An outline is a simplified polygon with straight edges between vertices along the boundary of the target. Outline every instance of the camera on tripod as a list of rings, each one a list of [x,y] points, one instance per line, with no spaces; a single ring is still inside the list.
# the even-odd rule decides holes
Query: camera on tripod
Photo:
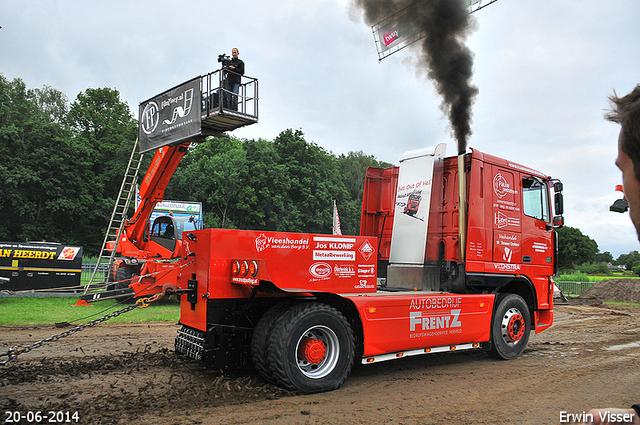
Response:
[[[221,63],[223,68],[225,68],[231,65],[231,57],[223,53],[218,56],[218,62]]]

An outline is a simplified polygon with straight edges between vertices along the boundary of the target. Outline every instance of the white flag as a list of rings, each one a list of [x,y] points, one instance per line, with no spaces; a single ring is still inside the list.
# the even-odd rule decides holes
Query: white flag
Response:
[[[334,199],[333,218],[333,234],[336,235],[342,235],[340,226],[340,222],[337,207],[335,200]]]

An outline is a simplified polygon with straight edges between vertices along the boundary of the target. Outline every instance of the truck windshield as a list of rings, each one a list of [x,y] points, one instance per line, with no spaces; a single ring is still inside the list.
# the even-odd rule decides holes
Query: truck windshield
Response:
[[[549,203],[547,187],[543,182],[538,179],[524,177],[523,180],[523,206],[524,214],[549,223]]]
[[[182,239],[182,232],[189,231],[197,230],[197,220],[193,217],[183,217],[161,216],[154,221],[151,236],[167,239]]]

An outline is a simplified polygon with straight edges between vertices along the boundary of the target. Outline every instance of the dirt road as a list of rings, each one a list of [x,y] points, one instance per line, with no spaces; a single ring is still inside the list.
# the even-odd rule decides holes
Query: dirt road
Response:
[[[42,424],[53,416],[55,422],[78,411],[79,424],[246,424],[250,423],[275,424],[555,424],[597,406],[627,406],[640,401],[640,308],[631,306],[556,305],[555,323],[549,330],[532,336],[529,346],[521,358],[511,361],[497,361],[479,351],[427,355],[389,362],[357,367],[341,389],[317,395],[296,395],[265,383],[252,372],[231,374],[202,368],[199,364],[174,356],[172,344],[178,325],[118,325],[102,324],[20,356],[19,360],[0,368],[0,404],[3,424],[16,416],[5,412],[43,412]],[[9,346],[29,344],[61,331],[53,328],[27,329],[0,328],[0,351],[5,352]]]

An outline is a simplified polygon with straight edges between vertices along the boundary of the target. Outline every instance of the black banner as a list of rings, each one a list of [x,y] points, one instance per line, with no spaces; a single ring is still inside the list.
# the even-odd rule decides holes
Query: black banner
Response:
[[[201,134],[201,103],[200,76],[189,81],[142,103],[139,107],[139,145],[141,153],[186,140]]]
[[[56,243],[28,242],[19,243],[11,242],[0,242],[0,276],[10,279],[8,281],[0,280],[0,290],[21,290],[42,289],[79,286],[81,280],[83,247],[74,247],[66,246]]]

